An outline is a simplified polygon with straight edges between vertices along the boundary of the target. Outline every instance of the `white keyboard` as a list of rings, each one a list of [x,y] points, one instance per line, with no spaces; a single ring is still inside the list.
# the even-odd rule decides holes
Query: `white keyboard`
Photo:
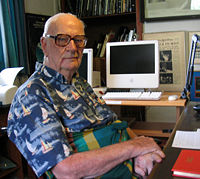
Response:
[[[134,100],[159,100],[161,98],[162,92],[107,92],[106,94],[102,96],[104,100],[105,99],[110,99],[112,100],[117,99]]]

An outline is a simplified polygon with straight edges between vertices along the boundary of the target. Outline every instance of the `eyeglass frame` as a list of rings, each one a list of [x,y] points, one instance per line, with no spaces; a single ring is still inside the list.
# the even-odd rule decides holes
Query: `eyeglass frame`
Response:
[[[46,34],[45,37],[52,38],[55,40],[55,44],[60,47],[67,47],[65,46],[69,45],[70,41],[73,40],[77,48],[84,48],[86,46],[88,38],[87,40],[87,37],[84,35],[77,35],[73,37],[69,36],[71,35],[65,34],[58,34],[54,36],[49,34]],[[65,35],[69,37],[69,40],[66,45],[60,46],[62,45],[58,45],[57,40],[57,39],[59,35]],[[79,36],[84,37],[83,41],[84,39],[84,46],[82,47],[77,46],[75,37],[76,37]]]

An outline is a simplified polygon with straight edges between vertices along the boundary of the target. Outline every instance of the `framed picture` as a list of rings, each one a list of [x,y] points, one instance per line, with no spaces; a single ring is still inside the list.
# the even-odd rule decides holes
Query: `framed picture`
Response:
[[[179,32],[171,32],[149,33],[144,33],[143,35],[143,39],[146,40],[158,40],[159,44],[160,67],[160,83],[159,90],[162,91],[181,91],[184,89],[186,77],[186,69],[188,58],[187,52],[188,48],[186,47],[187,41],[187,36],[188,38],[187,32],[181,31]]]
[[[48,16],[33,14],[26,13],[26,19],[27,33],[28,43],[27,41],[28,47],[28,54],[29,62],[30,74],[32,74],[33,73],[35,69],[35,65],[36,61],[42,62],[43,60],[43,54],[40,43],[40,37],[42,36],[44,28],[44,25],[49,16]]]
[[[140,0],[140,4],[141,20],[142,22],[147,21],[157,21],[170,20],[185,19],[200,18],[200,5],[199,0]]]

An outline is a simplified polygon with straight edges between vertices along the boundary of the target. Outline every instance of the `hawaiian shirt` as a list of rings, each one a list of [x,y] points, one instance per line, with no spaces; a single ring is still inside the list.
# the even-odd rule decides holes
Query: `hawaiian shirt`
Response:
[[[105,103],[105,102],[101,97],[97,97],[90,85],[77,73],[73,77],[72,82],[68,84],[63,75],[37,62],[36,66],[36,70],[30,78],[18,89],[11,105],[8,117],[8,135],[11,141],[13,141],[19,150],[31,166],[38,177],[64,159],[73,153],[73,149],[69,144],[68,138],[66,136],[66,132],[79,132],[102,127],[103,126],[117,119],[116,114],[111,111]]]

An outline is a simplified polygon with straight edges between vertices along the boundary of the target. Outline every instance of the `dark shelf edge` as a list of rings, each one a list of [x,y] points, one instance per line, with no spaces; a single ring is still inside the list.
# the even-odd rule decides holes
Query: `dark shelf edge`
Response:
[[[102,19],[106,18],[115,17],[128,16],[132,16],[136,15],[136,12],[129,12],[131,13],[127,13],[113,14],[104,15],[96,16],[92,16],[80,17],[82,21],[83,20],[98,19]]]

